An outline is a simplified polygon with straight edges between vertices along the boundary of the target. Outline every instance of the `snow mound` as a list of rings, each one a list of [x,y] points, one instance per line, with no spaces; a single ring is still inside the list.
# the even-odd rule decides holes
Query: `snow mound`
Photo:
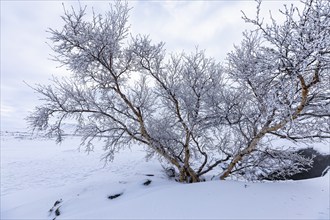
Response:
[[[330,215],[329,187],[330,177],[329,173],[322,177],[307,180],[279,182],[264,182],[252,183],[227,180],[223,181],[216,180],[207,182],[192,184],[181,184],[167,178],[158,162],[154,160],[145,163],[142,149],[134,146],[131,150],[128,149],[118,155],[113,163],[106,166],[100,161],[103,151],[98,150],[88,155],[83,151],[78,151],[79,138],[75,137],[70,138],[61,145],[55,145],[52,141],[32,139],[25,140],[7,137],[1,140],[1,219],[149,219],[329,219]]]

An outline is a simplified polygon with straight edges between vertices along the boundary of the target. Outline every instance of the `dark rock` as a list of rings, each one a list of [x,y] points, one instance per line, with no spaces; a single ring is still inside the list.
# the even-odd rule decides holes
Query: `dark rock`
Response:
[[[116,194],[108,196],[108,199],[114,199],[122,195],[123,195],[123,193],[120,193]]]
[[[57,200],[56,200],[53,206],[49,211],[49,212],[53,212],[56,207],[61,203],[62,203],[63,200],[61,199]]]
[[[54,208],[56,206],[62,202],[62,199],[58,200],[54,203],[54,206],[53,204]]]
[[[59,208],[61,207],[58,207],[55,211],[55,215],[58,216],[62,213],[60,211]]]
[[[142,184],[146,186],[150,185],[150,184],[152,181],[148,179],[147,181]]]

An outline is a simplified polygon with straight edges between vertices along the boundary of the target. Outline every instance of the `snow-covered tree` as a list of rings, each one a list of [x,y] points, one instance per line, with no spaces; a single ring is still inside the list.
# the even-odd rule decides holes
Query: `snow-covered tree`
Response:
[[[272,24],[263,24],[263,19],[259,18],[260,2],[258,3],[256,19],[251,19],[244,16],[245,21],[256,25],[256,30],[244,34],[244,41],[228,56],[229,62],[228,71],[232,84],[231,93],[235,94],[228,104],[230,108],[235,102],[235,107],[229,112],[229,116],[235,116],[235,118],[227,121],[237,133],[236,138],[241,141],[236,146],[236,152],[221,178],[225,178],[236,169],[238,163],[268,148],[270,139],[274,136],[295,141],[320,141],[330,137],[330,28],[330,2],[322,0],[309,0],[303,2],[305,6],[302,12],[293,6],[287,7],[281,12],[285,18],[284,24],[277,24],[276,20],[272,18]],[[297,166],[291,166],[288,172],[295,170]],[[259,159],[253,159],[255,163]]]
[[[290,151],[269,147],[272,136],[298,141],[311,141],[329,138],[330,124],[329,58],[330,48],[330,9],[328,1],[317,0],[305,2],[305,11],[299,12],[295,7],[287,8],[283,13],[287,20],[281,26],[274,21],[269,25],[264,25],[260,20],[258,12],[255,20],[245,17],[246,21],[256,25],[257,30],[245,34],[243,42],[228,57],[228,65],[222,66],[199,49],[191,54],[166,54],[163,42],[154,44],[147,36],[131,36],[127,25],[129,9],[127,3],[116,2],[104,16],[93,13],[91,20],[85,20],[86,8],[72,11],[65,10],[63,18],[65,24],[62,30],[50,30],[54,59],[73,72],[70,77],[60,79],[54,78],[52,86],[37,85],[34,89],[43,96],[44,104],[37,107],[28,119],[30,124],[34,130],[46,130],[50,136],[56,135],[59,142],[63,139],[63,126],[66,120],[76,120],[75,132],[83,136],[82,141],[88,151],[93,148],[92,140],[101,138],[105,140],[106,160],[112,160],[115,152],[134,143],[143,144],[148,157],[157,156],[161,161],[171,165],[177,170],[181,182],[200,182],[203,175],[214,169],[223,180],[231,174],[243,175],[248,178],[268,174],[282,167],[288,167],[287,172],[299,172],[299,164],[310,164],[311,160],[305,158]]]

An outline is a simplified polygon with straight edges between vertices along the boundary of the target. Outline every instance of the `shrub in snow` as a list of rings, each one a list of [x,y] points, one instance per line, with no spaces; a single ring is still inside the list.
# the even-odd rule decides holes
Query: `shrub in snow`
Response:
[[[177,174],[174,167],[165,167],[163,166],[164,171],[166,176],[171,179],[172,178],[178,177],[177,176]]]
[[[281,180],[290,179],[295,180],[306,179],[324,176],[328,170],[330,166],[330,155],[323,155],[318,152],[312,148],[308,148],[304,149],[297,150],[296,153],[312,160],[312,164],[308,165],[304,164],[300,164],[299,167],[301,168],[301,172],[297,173],[290,174],[289,172],[285,172],[285,167],[284,169],[275,171],[269,175],[265,178],[261,178],[263,179],[272,180]]]
[[[49,211],[49,212],[53,212],[57,207],[58,209],[59,204],[62,203],[63,200],[61,199],[57,200],[56,200],[53,206]]]
[[[105,139],[105,159],[112,160],[115,152],[133,143],[144,144],[147,158],[155,156],[174,167],[178,173],[180,182],[200,182],[203,175],[215,169],[222,180],[231,175],[252,179],[256,178],[262,174],[285,168],[286,172],[293,174],[301,171],[301,165],[310,165],[312,160],[279,147],[270,147],[271,140],[279,137],[294,141],[319,141],[330,137],[330,92],[329,88],[330,72],[330,2],[326,0],[304,0],[302,12],[293,6],[284,8],[281,12],[285,21],[279,25],[273,18],[271,24],[264,24],[259,14],[262,3],[258,1],[256,19],[251,19],[243,15],[245,21],[254,25],[256,30],[245,32],[243,42],[228,55],[228,63],[223,65],[205,55],[204,51],[197,49],[193,54],[165,54],[164,43],[152,43],[148,36],[132,36],[127,25],[129,9],[127,3],[116,2],[105,15],[93,14],[90,20],[85,20],[86,8],[81,8],[77,11],[64,9],[63,19],[65,24],[61,30],[49,29],[51,45],[54,52],[54,59],[71,70],[72,76],[62,79],[54,78],[51,86],[40,85],[33,89],[43,96],[44,104],[37,107],[28,119],[30,124],[34,130],[46,130],[50,136],[56,135],[58,143],[63,139],[63,126],[66,120],[76,120],[76,133],[83,135],[82,143],[89,150],[93,150],[93,139]]]
[[[61,199],[57,200],[56,200],[52,208],[49,210],[50,214],[54,213],[55,214],[55,218],[53,219],[56,219],[56,217],[61,215],[60,208],[60,204],[64,201]]]

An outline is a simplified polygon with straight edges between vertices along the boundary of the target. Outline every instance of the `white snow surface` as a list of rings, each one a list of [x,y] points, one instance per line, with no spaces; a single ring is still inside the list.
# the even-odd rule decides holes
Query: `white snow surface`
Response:
[[[216,180],[193,184],[181,184],[169,179],[164,173],[161,166],[157,160],[145,161],[142,148],[137,146],[127,149],[116,155],[114,162],[104,166],[104,162],[99,160],[104,152],[100,148],[89,154],[78,150],[79,137],[69,137],[60,145],[56,145],[53,140],[25,138],[20,134],[2,132],[1,141],[1,219],[75,219],[330,219],[330,206],[329,191],[330,175],[307,180],[276,182],[249,182],[229,180],[224,181]],[[54,212],[49,212],[55,201],[63,199],[59,205],[60,215],[56,217]],[[109,199],[108,196],[124,193],[116,199]],[[151,180],[150,185],[143,185],[147,180]],[[146,176],[151,173],[155,176]]]

